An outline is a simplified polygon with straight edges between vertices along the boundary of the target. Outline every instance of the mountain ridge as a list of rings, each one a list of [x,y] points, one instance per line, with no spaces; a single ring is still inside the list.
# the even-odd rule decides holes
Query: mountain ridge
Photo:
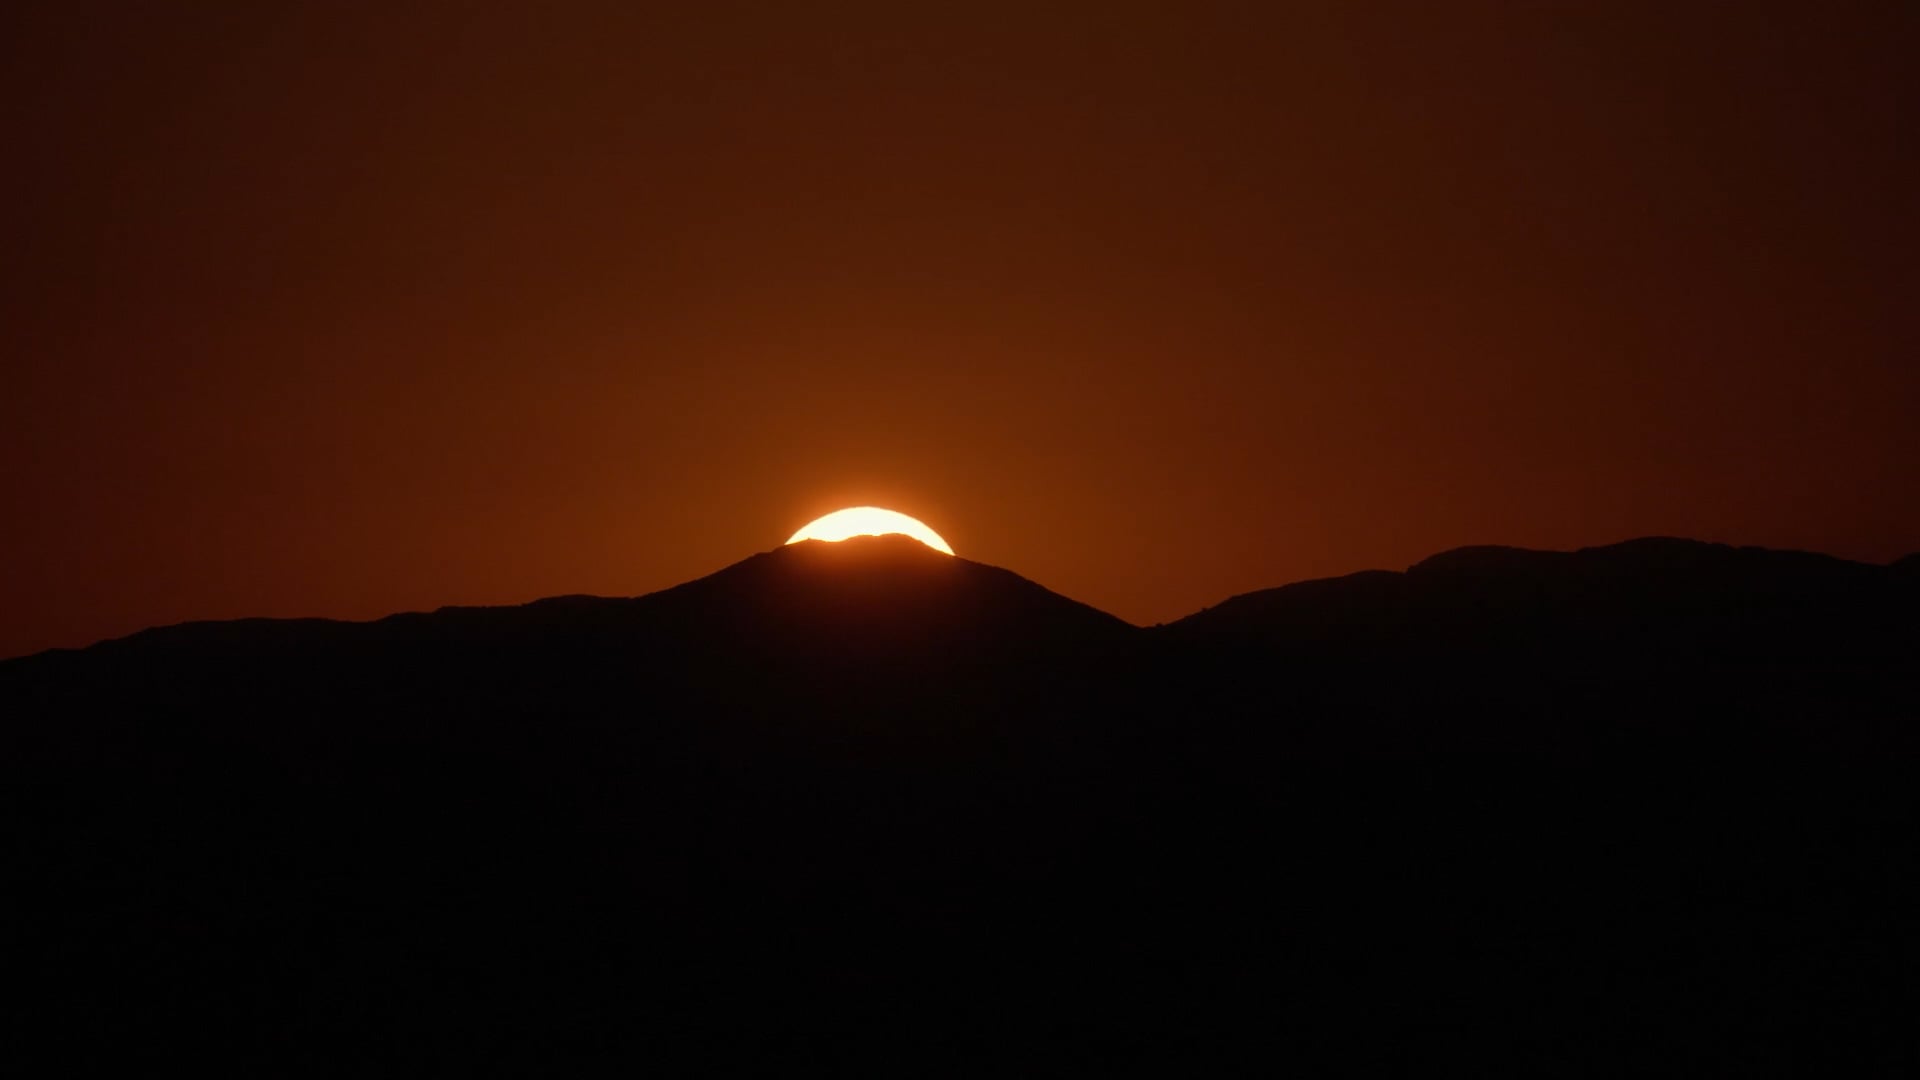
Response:
[[[1237,594],[1168,622],[1142,627],[1034,583],[1011,570],[924,549],[927,554],[1017,582],[1124,626],[1149,631],[1175,627],[1264,600],[1291,599],[1336,590],[1335,582],[1363,588],[1408,575],[1443,576],[1532,573],[1595,562],[1632,565],[1638,555],[1640,567],[1661,566],[1669,570],[1703,566],[1711,560],[1768,559],[1834,568],[1847,567],[1886,572],[1897,579],[1920,575],[1920,552],[1881,566],[1816,552],[1733,545],[1661,536],[1652,536],[1565,551],[1500,545],[1469,545],[1438,552],[1401,570],[1367,569],[1330,577],[1305,579]],[[536,614],[617,610],[625,606],[658,603],[716,588],[717,582],[737,581],[797,551],[833,548],[820,540],[761,551],[700,577],[648,593],[631,596],[560,594],[512,604],[445,605],[425,610],[396,612],[363,620],[310,616],[204,619],[150,627],[83,646],[54,648],[0,660],[2,666],[46,655],[82,653],[105,646],[159,636],[208,634],[208,628],[368,627],[435,619],[490,619],[509,613]],[[906,536],[852,537],[843,550],[859,551],[871,544],[909,554],[926,546]]]

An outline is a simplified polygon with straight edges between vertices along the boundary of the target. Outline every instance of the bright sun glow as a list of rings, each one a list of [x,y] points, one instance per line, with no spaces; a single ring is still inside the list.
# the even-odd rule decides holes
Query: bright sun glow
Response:
[[[799,530],[788,540],[788,544],[810,539],[835,542],[854,536],[893,534],[904,534],[948,555],[954,555],[952,548],[933,530],[915,518],[890,510],[869,506],[861,506],[839,510],[814,520]]]

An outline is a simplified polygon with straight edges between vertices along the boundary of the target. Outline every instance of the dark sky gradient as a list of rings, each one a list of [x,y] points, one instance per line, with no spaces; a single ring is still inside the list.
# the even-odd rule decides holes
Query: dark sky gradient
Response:
[[[1571,547],[1654,533],[1819,550],[1882,562],[1920,546],[1919,99],[1920,8],[1913,4],[1368,4],[960,5],[895,3],[454,5],[11,3],[0,16],[0,236],[0,656],[91,641],[160,622],[248,615],[375,616],[400,609],[660,589],[775,545],[816,513],[873,502],[923,517],[960,550],[1139,623],[1171,619],[1240,591],[1415,559],[1466,542]]]

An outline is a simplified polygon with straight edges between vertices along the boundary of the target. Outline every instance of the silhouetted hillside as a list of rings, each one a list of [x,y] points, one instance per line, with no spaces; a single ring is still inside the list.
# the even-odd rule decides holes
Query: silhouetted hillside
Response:
[[[1571,552],[1551,552],[1499,547],[1465,547],[1430,557],[1400,574],[1376,571],[1243,594],[1171,625],[1177,636],[1213,639],[1326,639],[1326,628],[1390,638],[1400,634],[1453,634],[1467,628],[1533,638],[1542,620],[1563,622],[1570,632],[1585,633],[1601,622],[1630,618],[1674,636],[1697,633],[1710,621],[1751,634],[1760,619],[1769,631],[1813,643],[1854,626],[1795,624],[1794,619],[1821,611],[1831,618],[1845,614],[1877,620],[1859,630],[1879,632],[1881,608],[1893,608],[1898,569],[1855,563],[1820,555],[1655,538]]]
[[[1467,547],[1417,564],[1240,596],[1164,628],[1141,630],[1003,571],[884,537],[781,548],[646,598],[565,597],[512,608],[450,609],[359,624],[260,620],[182,626],[0,664],[0,794],[13,907],[4,977],[30,1003],[0,1054],[65,1061],[189,1059],[204,1068],[325,1075],[470,1067],[884,1067],[898,1072],[1077,1071],[1099,1062],[1188,1066],[1260,1056],[1270,1066],[1373,1071],[1447,1065],[1606,1073],[1632,1065],[1743,1072],[1853,1064],[1891,1072],[1911,1059],[1916,888],[1916,600],[1911,569],[1659,538],[1567,553]]]
[[[0,665],[0,677],[58,710],[99,720],[188,710],[202,723],[240,722],[254,732],[260,714],[272,714],[271,740],[299,730],[325,741],[339,739],[339,710],[401,712],[383,738],[419,727],[466,740],[480,718],[556,714],[579,720],[617,708],[641,716],[685,713],[762,716],[785,707],[857,716],[898,708],[952,713],[961,699],[1040,681],[1138,634],[1135,627],[999,569],[939,554],[908,538],[884,535],[831,544],[806,542],[763,553],[693,582],[636,599],[561,597],[516,607],[448,608],[361,624],[304,619],[189,624],[152,630],[80,651],[59,651]]]
[[[1611,739],[1624,724],[1659,722],[1663,738],[1741,739],[1783,734],[1846,746],[1911,745],[1920,696],[1909,674],[1914,638],[1912,582],[1893,569],[1807,554],[1653,538],[1567,553],[1473,546],[1436,555],[1401,573],[1377,571],[1246,594],[1172,624],[1162,632],[1195,663],[1218,672],[1219,705],[1253,709],[1301,707],[1318,716],[1363,710],[1394,726],[1421,723],[1420,741],[1490,734],[1496,744]],[[1458,713],[1446,724],[1420,722],[1443,711]],[[1404,748],[1409,732],[1388,735]]]

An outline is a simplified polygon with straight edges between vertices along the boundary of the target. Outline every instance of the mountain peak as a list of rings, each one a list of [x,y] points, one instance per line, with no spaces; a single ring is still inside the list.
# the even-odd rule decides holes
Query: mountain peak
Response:
[[[944,554],[907,535],[879,535],[829,542],[808,539],[761,553],[707,576],[640,601],[681,610],[704,623],[750,639],[862,642],[883,652],[894,646],[942,641],[976,647],[1083,637],[1115,638],[1135,629],[1124,621],[1051,591],[1008,570]]]

